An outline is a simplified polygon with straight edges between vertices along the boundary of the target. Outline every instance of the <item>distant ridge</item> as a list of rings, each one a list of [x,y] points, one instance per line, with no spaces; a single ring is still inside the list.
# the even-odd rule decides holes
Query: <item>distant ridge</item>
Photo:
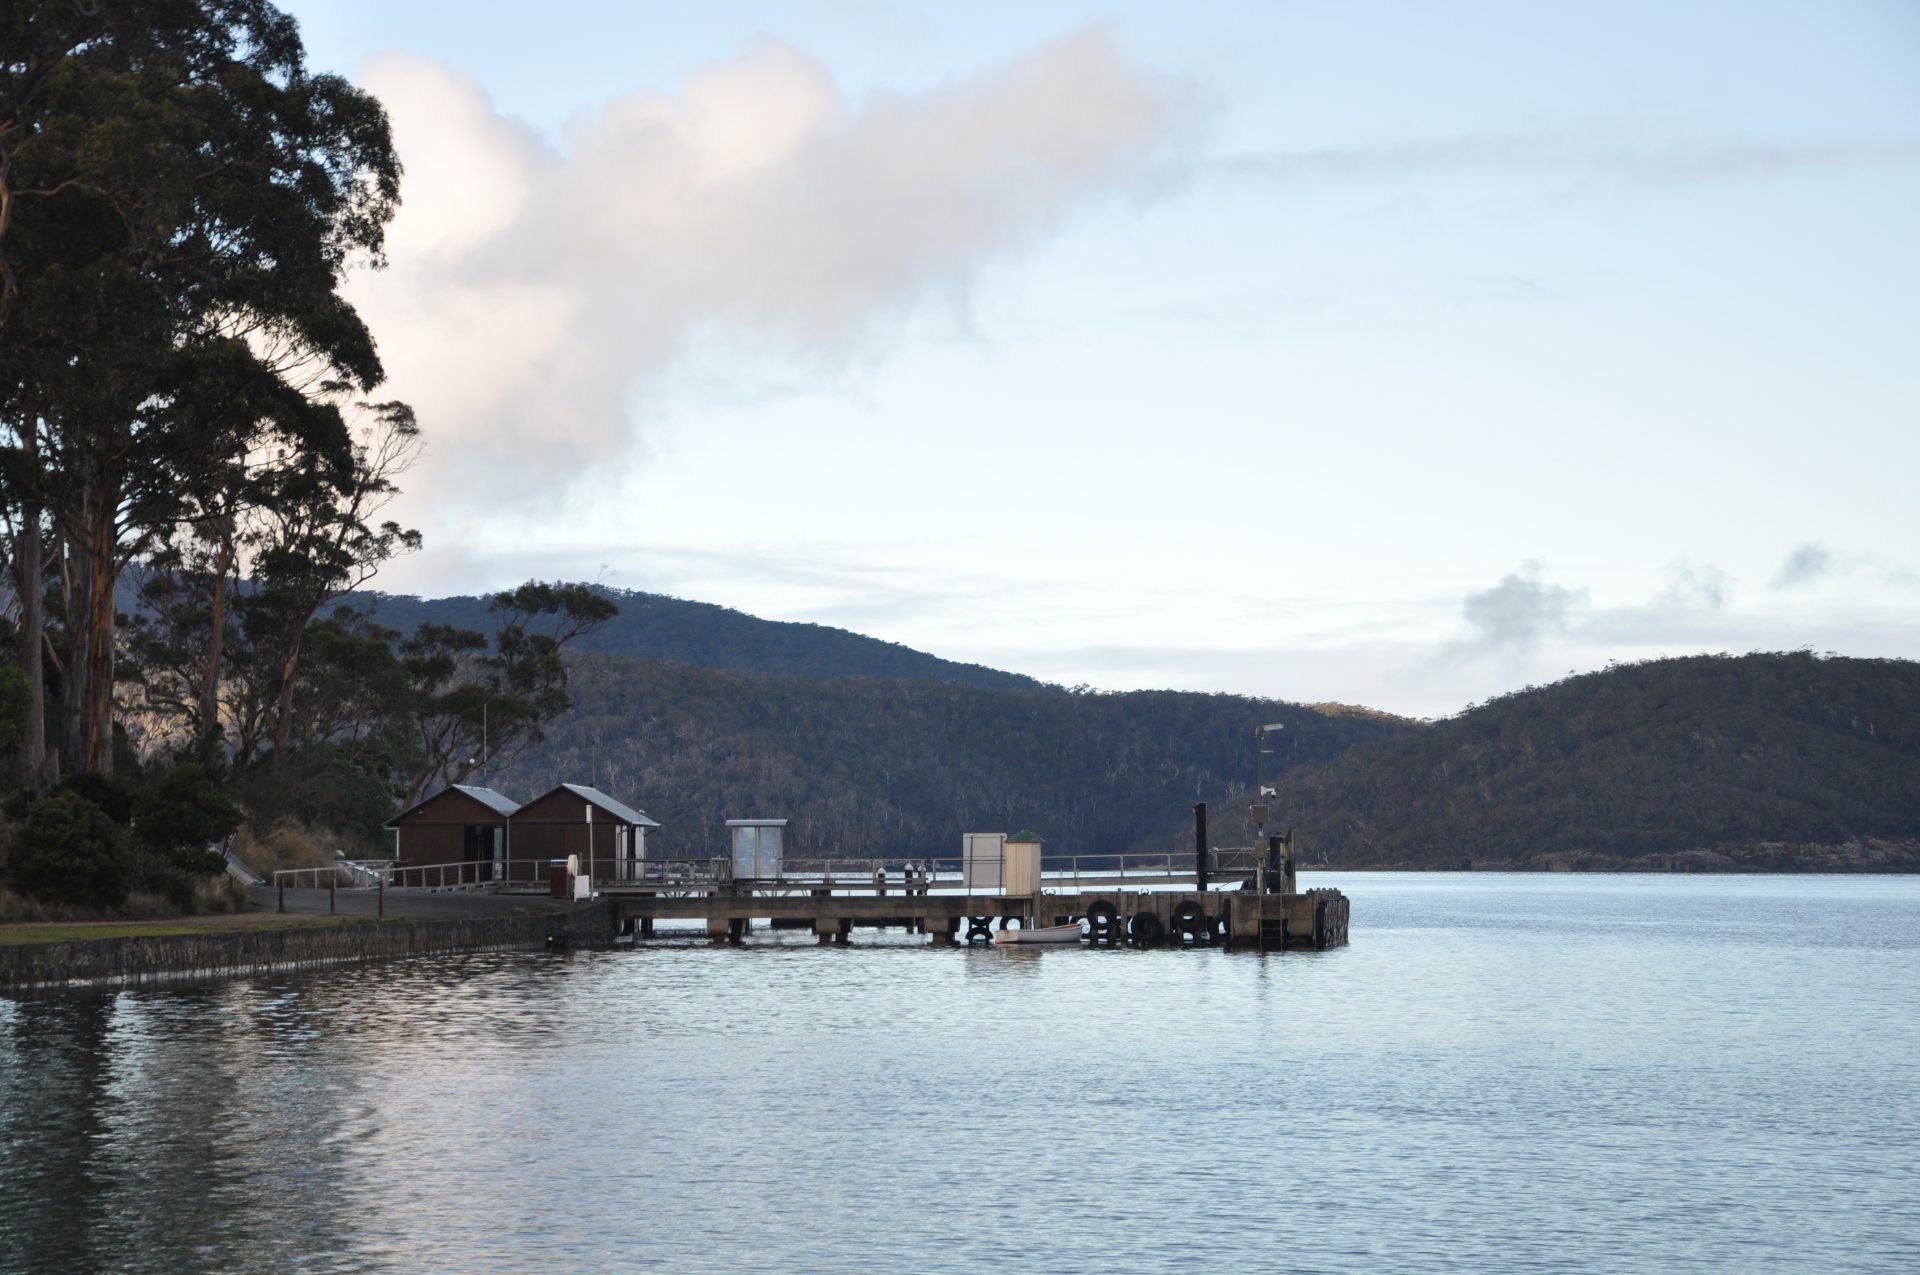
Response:
[[[905,646],[822,625],[766,620],[726,607],[656,594],[596,586],[596,590],[616,602],[621,611],[614,620],[577,644],[582,651],[640,659],[659,660],[714,669],[832,679],[855,677],[909,679],[997,689],[1036,688],[1044,684],[1024,675],[944,659]],[[463,596],[429,599],[408,595],[364,593],[347,602],[361,606],[374,605],[379,623],[408,632],[426,620],[491,632],[487,597]]]
[[[1310,861],[1346,866],[1477,867],[1613,870],[1920,871],[1920,662],[1819,656],[1797,653],[1677,658],[1623,665],[1508,694],[1418,730],[1387,734],[1281,778],[1278,804],[1307,840]]]
[[[1333,715],[1270,699],[1187,692],[1078,693],[1054,687],[996,688],[905,678],[800,678],[590,654],[578,662],[573,679],[574,709],[548,724],[545,740],[484,780],[514,798],[536,793],[563,779],[590,784],[643,809],[664,826],[647,837],[650,854],[701,857],[724,853],[726,818],[789,817],[789,852],[799,857],[954,856],[965,832],[1037,828],[1054,856],[1191,851],[1193,802],[1213,803],[1212,833],[1219,844],[1247,844],[1253,729],[1261,723],[1283,722],[1265,773],[1324,759],[1361,741],[1412,728],[1391,720],[1351,714]]]

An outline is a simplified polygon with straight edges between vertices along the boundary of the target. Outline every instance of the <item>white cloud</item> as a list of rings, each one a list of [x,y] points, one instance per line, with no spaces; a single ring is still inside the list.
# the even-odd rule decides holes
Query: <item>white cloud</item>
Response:
[[[1681,612],[1702,611],[1718,612],[1726,607],[1733,584],[1727,573],[1709,563],[1703,565],[1683,560],[1672,568],[1668,584],[1655,599],[1654,608]]]
[[[1468,594],[1462,604],[1462,615],[1475,632],[1469,647],[1517,653],[1530,651],[1549,635],[1566,632],[1570,610],[1586,603],[1588,595],[1586,589],[1573,589],[1541,580],[1538,563],[1527,563],[1520,573],[1510,573],[1492,588]]]
[[[1490,134],[1415,138],[1365,145],[1297,149],[1237,155],[1209,162],[1205,167],[1233,175],[1286,180],[1321,179],[1371,181],[1424,177],[1493,176],[1499,177],[1594,176],[1632,185],[1759,181],[1800,174],[1911,171],[1920,167],[1920,138],[1909,135],[1804,137],[1795,139],[1695,139],[1653,144],[1610,143],[1586,137],[1558,135]]]
[[[714,332],[805,350],[840,350],[870,334],[876,318],[941,292],[961,291],[979,262],[1042,234],[1074,200],[1113,183],[1150,152],[1165,131],[1170,104],[1163,87],[1122,61],[1104,34],[1091,30],[939,91],[847,103],[821,64],[781,44],[695,74],[677,95],[639,91],[576,123],[563,150],[499,114],[471,80],[434,62],[402,54],[374,59],[363,80],[388,105],[407,179],[390,239],[390,269],[355,277],[350,294],[379,337],[393,392],[418,408],[431,450],[411,484],[443,513],[476,512],[501,498],[560,495],[582,474],[627,457],[637,441],[631,404],[692,341]]]
[[[1807,543],[1796,547],[1783,562],[1773,581],[1774,589],[1787,589],[1813,583],[1833,573],[1836,567],[1832,552],[1819,544]]]

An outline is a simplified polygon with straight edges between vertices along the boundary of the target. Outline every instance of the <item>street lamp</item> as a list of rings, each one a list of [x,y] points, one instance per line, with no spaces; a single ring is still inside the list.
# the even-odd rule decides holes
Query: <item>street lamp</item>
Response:
[[[1257,726],[1255,733],[1254,765],[1255,777],[1255,800],[1252,806],[1253,819],[1258,830],[1263,833],[1269,811],[1265,800],[1278,794],[1276,788],[1265,786],[1262,776],[1262,757],[1270,754],[1265,745],[1269,733],[1284,730],[1284,723],[1273,723]]]

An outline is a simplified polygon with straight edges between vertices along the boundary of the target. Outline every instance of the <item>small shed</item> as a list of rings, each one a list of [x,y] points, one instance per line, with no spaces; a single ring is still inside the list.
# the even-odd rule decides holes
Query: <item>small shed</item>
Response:
[[[410,866],[486,863],[492,865],[487,877],[503,876],[512,853],[509,820],[518,808],[514,802],[490,788],[454,783],[387,820],[384,826],[393,830],[395,859]]]
[[[643,871],[646,831],[661,826],[645,814],[589,786],[563,783],[517,809],[512,820],[514,854],[540,877],[547,861],[578,855],[580,875],[602,882],[637,879]],[[516,862],[516,880],[522,867]]]

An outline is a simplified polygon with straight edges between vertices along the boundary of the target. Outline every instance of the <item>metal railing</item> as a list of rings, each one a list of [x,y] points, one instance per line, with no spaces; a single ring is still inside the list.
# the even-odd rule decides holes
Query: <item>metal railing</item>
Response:
[[[594,885],[647,885],[663,890],[706,890],[730,885],[775,893],[803,889],[904,889],[948,891],[976,888],[999,890],[1001,877],[992,864],[978,865],[971,887],[962,858],[897,857],[784,859],[776,875],[766,878],[735,878],[731,859],[602,860],[590,864]],[[380,860],[344,860],[324,867],[277,870],[273,882],[284,888],[374,888],[438,890],[518,889],[544,892],[549,888],[552,859],[472,860],[442,864],[411,864]],[[1192,852],[1056,856],[1043,861],[1042,889],[1079,888],[1094,885],[1147,885],[1193,878]],[[1263,858],[1255,848],[1216,849],[1209,855],[1209,873],[1218,884],[1259,870]]]
[[[348,864],[342,862],[322,867],[275,870],[272,875],[274,885],[283,889],[309,888],[314,889],[325,889],[331,886],[339,888],[367,888],[358,882]],[[376,879],[366,885],[378,885]]]

